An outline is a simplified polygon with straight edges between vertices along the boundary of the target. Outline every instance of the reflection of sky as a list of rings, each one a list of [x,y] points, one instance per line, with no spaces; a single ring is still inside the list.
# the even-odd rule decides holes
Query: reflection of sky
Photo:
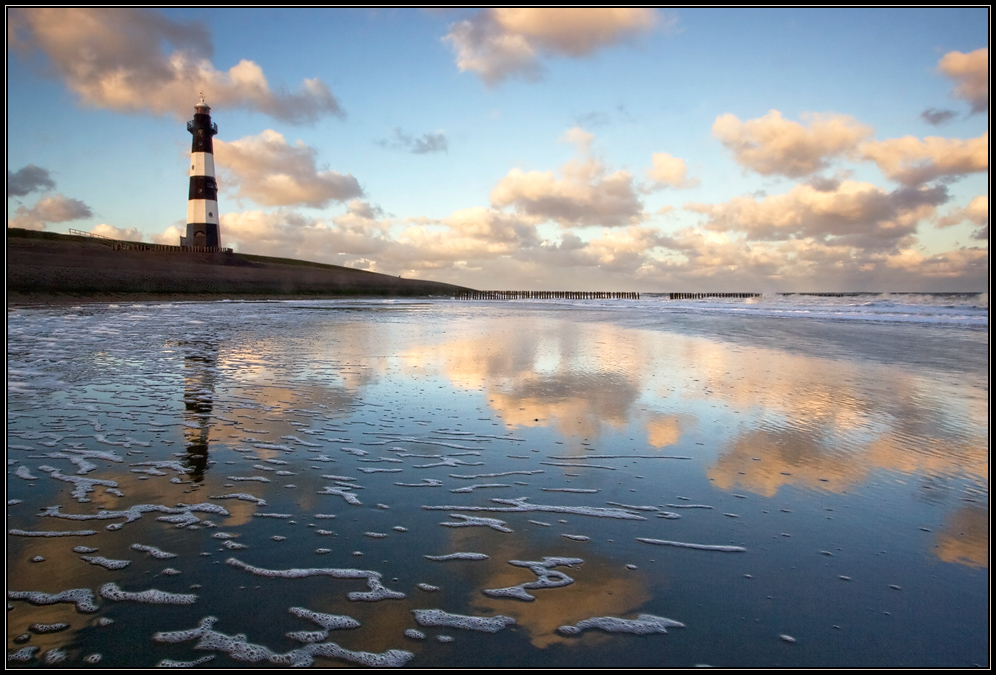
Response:
[[[405,345],[402,360],[411,375],[417,366],[424,372],[444,372],[454,386],[469,389],[483,388],[489,405],[511,427],[553,426],[562,435],[595,439],[602,433],[639,424],[647,444],[655,448],[677,444],[682,432],[702,417],[728,424],[732,431],[714,440],[718,457],[708,473],[720,486],[745,488],[770,496],[783,484],[803,485],[824,490],[842,490],[880,469],[910,473],[935,472],[985,478],[988,467],[985,415],[976,402],[933,382],[928,374],[913,374],[891,366],[833,360],[759,347],[735,347],[719,341],[624,329],[610,324],[581,324],[531,317],[486,321],[472,338],[459,337]]]
[[[977,387],[953,388],[949,379],[885,364],[617,325],[542,311],[453,309],[443,302],[430,317],[397,312],[274,311],[269,324],[236,308],[220,312],[213,330],[176,338],[192,324],[114,322],[114,311],[80,320],[119,329],[120,342],[95,344],[64,339],[28,352],[18,340],[32,332],[15,313],[10,364],[17,373],[36,372],[11,391],[9,456],[39,475],[33,483],[9,474],[10,494],[26,501],[10,508],[10,528],[100,530],[90,539],[9,537],[8,569],[17,587],[53,591],[119,580],[130,591],[152,586],[180,593],[199,583],[204,599],[164,629],[188,628],[216,607],[252,608],[252,592],[270,582],[241,576],[222,564],[229,554],[274,568],[331,566],[376,569],[410,596],[392,607],[345,601],[357,582],[280,582],[280,602],[355,616],[365,624],[351,646],[379,650],[398,646],[395,637],[411,625],[410,608],[437,606],[478,614],[514,615],[521,626],[516,638],[548,654],[623,646],[619,639],[596,633],[565,640],[555,628],[592,616],[658,613],[695,626],[680,643],[701,629],[767,610],[765,631],[811,600],[840,609],[869,597],[900,619],[892,602],[921,602],[928,577],[940,568],[957,591],[988,566],[988,411]],[[523,496],[538,505],[644,504],[646,521],[617,521],[560,513],[487,513],[508,521],[513,533],[439,526],[451,512],[420,508],[427,505],[477,506]],[[217,503],[230,512],[198,530],[163,525],[150,513],[116,533],[102,530],[108,521],[78,522],[36,517],[37,507],[60,503],[64,513],[86,513],[136,504]],[[116,479],[123,498],[98,486],[86,504],[67,497],[70,488],[36,469],[48,461],[73,474],[68,462],[43,455],[65,446],[116,452],[124,462],[97,461],[92,477]],[[561,570],[576,580],[571,586],[537,591],[535,603],[489,598],[480,591],[535,580],[533,572],[507,563],[553,555],[579,555],[585,563]],[[196,444],[209,450],[201,483],[166,468],[163,477],[134,472],[142,460],[179,460]],[[635,541],[635,536],[748,547],[743,557],[653,546]],[[112,572],[86,564],[69,551],[77,544],[94,545],[109,558],[134,560],[127,570]],[[361,507],[328,493],[329,475],[352,476]],[[428,563],[422,556],[463,550],[487,552],[486,562]],[[129,549],[136,542],[180,552],[179,561],[157,561]],[[593,460],[602,469],[551,464],[559,456],[586,463],[585,455],[627,456]],[[461,475],[524,469],[542,472],[465,480]],[[213,534],[230,531],[247,550],[230,552]],[[838,575],[852,576],[851,596],[837,597]],[[73,615],[71,607],[38,609],[38,617]],[[193,304],[175,312],[201,320],[205,305]],[[267,506],[220,496],[234,492],[267,500]],[[657,518],[652,509],[665,507],[682,513],[678,520]],[[442,587],[437,596],[411,590],[421,581]],[[450,492],[476,483],[505,484],[468,493]],[[440,481],[436,488],[397,487],[429,478]],[[115,612],[141,617],[144,608],[113,605]],[[767,595],[793,600],[762,611]],[[965,600],[947,588],[951,612]],[[288,520],[258,517],[263,512],[294,515]],[[160,574],[167,565],[183,570],[176,578]],[[712,509],[679,509],[690,502],[712,505]],[[17,626],[23,626],[24,603],[17,603]],[[389,535],[381,541],[364,535],[371,530]],[[60,329],[51,316],[38,324]],[[911,589],[899,596],[890,583]],[[587,535],[583,543],[561,534]],[[442,456],[465,464],[442,465]]]

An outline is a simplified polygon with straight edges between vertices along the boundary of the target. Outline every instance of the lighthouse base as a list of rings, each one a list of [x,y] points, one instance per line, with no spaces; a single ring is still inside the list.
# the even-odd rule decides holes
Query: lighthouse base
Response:
[[[216,223],[187,223],[186,237],[181,237],[180,246],[203,247],[221,247],[219,225]]]

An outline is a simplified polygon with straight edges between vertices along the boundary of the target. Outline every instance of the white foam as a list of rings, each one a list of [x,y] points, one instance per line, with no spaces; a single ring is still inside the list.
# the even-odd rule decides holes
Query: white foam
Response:
[[[85,503],[91,500],[85,496],[94,490],[94,486],[98,485],[113,488],[117,488],[119,484],[115,481],[87,478],[80,476],[74,476],[62,474],[58,469],[45,465],[38,467],[38,470],[48,473],[51,478],[65,482],[73,483],[74,487],[71,493],[72,497],[76,498],[78,502]]]
[[[349,504],[354,505],[363,505],[356,494],[347,490],[346,488],[326,486],[317,494],[340,496]]]
[[[359,628],[361,625],[359,621],[347,615],[338,615],[315,612],[301,607],[292,607],[288,611],[295,616],[309,620],[319,625],[327,631]]]
[[[436,556],[430,555],[424,555],[423,557],[431,561],[471,560],[484,560],[489,558],[489,556],[482,553],[466,552],[458,552],[454,553]]]
[[[219,495],[213,495],[209,497],[212,499],[236,499],[242,501],[246,501],[254,503],[260,506],[266,506],[267,502],[262,499],[246,493],[229,493],[231,494]]]
[[[139,544],[131,544],[132,549],[148,553],[152,557],[158,559],[166,559],[177,558],[176,554],[164,551],[154,546]]]
[[[616,467],[610,467],[612,466],[593,464],[560,462],[539,462],[543,465],[579,468],[593,468],[611,470],[616,470]]]
[[[490,633],[495,633],[510,625],[516,625],[516,619],[503,615],[498,615],[491,617],[476,617],[449,613],[439,609],[416,609],[412,611],[418,624],[427,627],[446,627],[480,631]]]
[[[164,659],[156,664],[156,668],[194,668],[215,658],[215,655],[211,654],[191,661],[179,661],[168,659]]]
[[[131,560],[115,560],[100,556],[89,556],[85,555],[80,557],[81,559],[91,564],[103,567],[110,570],[115,570],[122,569],[130,564]]]
[[[417,483],[413,484],[409,483],[400,483],[396,482],[395,485],[402,487],[438,487],[443,484],[441,480],[429,478],[424,478],[422,483]]]
[[[54,665],[62,662],[66,660],[67,654],[63,649],[53,648],[46,652],[43,658],[43,662],[47,665]]]
[[[195,603],[199,597],[195,594],[181,594],[171,593],[154,589],[138,592],[130,592],[124,591],[114,583],[110,582],[102,586],[99,591],[101,597],[114,601],[130,601],[151,604],[186,605]]]
[[[89,536],[98,533],[94,530],[60,531],[28,531],[17,529],[9,529],[8,534],[13,536],[36,537],[52,537],[75,536]]]
[[[667,628],[676,627],[686,627],[683,623],[666,618],[647,614],[641,614],[635,619],[624,619],[616,617],[594,617],[583,620],[572,626],[568,625],[560,626],[557,631],[564,635],[576,635],[588,629],[596,629],[612,633],[629,633],[639,635],[658,633],[667,633]]]
[[[428,510],[475,511],[504,512],[538,512],[565,513],[596,517],[633,520],[647,520],[644,517],[621,509],[610,509],[598,507],[543,505],[526,503],[529,497],[522,497],[514,499],[492,498],[492,502],[508,505],[498,507],[437,505],[429,506],[423,505],[422,508]]]
[[[30,661],[39,650],[38,646],[27,646],[7,655],[7,663],[21,663]]]
[[[233,558],[228,558],[225,562],[229,565],[258,576],[273,578],[283,578],[296,579],[314,576],[328,576],[340,579],[365,579],[368,586],[371,590],[367,592],[353,592],[346,594],[350,600],[375,601],[387,599],[400,599],[405,597],[404,593],[390,590],[383,586],[380,573],[374,571],[345,568],[294,568],[283,570],[273,570],[253,566]]]
[[[725,545],[710,545],[664,540],[637,537],[636,540],[644,543],[701,550],[725,552],[746,552],[746,548],[741,546]]]
[[[487,473],[468,475],[449,474],[449,477],[461,479],[475,479],[500,477],[512,475],[533,475],[541,473],[544,473],[544,470],[518,470],[516,471],[510,471],[494,473]]]
[[[15,471],[15,476],[22,479],[31,481],[38,480],[38,477],[32,474],[28,468],[24,465],[19,465]]]
[[[486,484],[477,484],[455,489],[451,489],[450,492],[455,493],[470,493],[477,489],[494,488],[504,488],[513,487],[509,484],[490,483]]]
[[[249,643],[244,635],[229,636],[211,629],[218,619],[209,616],[202,619],[197,628],[188,630],[155,633],[152,640],[168,643],[176,643],[199,639],[194,649],[220,651],[226,653],[234,660],[252,663],[267,661],[276,665],[286,665],[304,667],[313,665],[315,655],[336,658],[371,667],[401,667],[414,657],[413,653],[403,650],[392,649],[382,653],[363,652],[347,650],[332,642],[326,642],[311,644],[292,650],[284,654],[278,654],[261,645]]]
[[[490,597],[511,598],[527,601],[534,601],[536,597],[528,593],[526,589],[550,589],[566,586],[574,583],[574,579],[564,573],[552,568],[560,566],[571,566],[584,563],[583,559],[577,558],[555,557],[544,557],[542,561],[528,561],[512,560],[508,563],[513,566],[529,568],[539,578],[535,581],[522,583],[515,586],[493,589],[485,589],[481,592]]]
[[[448,527],[460,527],[481,526],[488,527],[497,531],[507,533],[511,533],[514,531],[507,527],[506,522],[499,519],[469,516],[458,514],[450,514],[450,518],[457,518],[461,520],[454,522],[442,522],[441,525]]]
[[[85,613],[97,612],[98,608],[94,594],[88,587],[68,590],[53,594],[34,591],[7,591],[7,597],[11,600],[23,600],[36,605],[45,605],[65,602],[74,604],[78,612]]]

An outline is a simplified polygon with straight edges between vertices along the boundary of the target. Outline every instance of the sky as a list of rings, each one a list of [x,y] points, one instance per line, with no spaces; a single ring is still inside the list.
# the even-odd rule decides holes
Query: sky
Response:
[[[358,9],[79,9],[7,8],[7,226],[66,233],[73,229],[116,238],[176,245],[185,229],[190,139],[185,126],[202,91],[219,128],[214,144],[223,245],[244,253],[296,258],[485,289],[644,291],[987,291],[989,275],[989,9],[963,8],[626,9],[495,8],[478,10]]]

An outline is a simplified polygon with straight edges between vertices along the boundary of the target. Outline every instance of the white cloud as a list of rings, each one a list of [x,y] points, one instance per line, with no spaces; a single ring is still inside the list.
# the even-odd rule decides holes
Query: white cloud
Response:
[[[44,230],[47,223],[57,223],[83,219],[94,216],[91,210],[84,202],[59,194],[42,198],[32,207],[18,206],[13,217],[7,220],[8,227],[17,227],[35,230]]]
[[[139,242],[143,240],[143,235],[138,229],[134,227],[122,229],[104,223],[100,223],[92,228],[91,233],[104,237],[118,240]],[[176,245],[178,242],[174,240],[171,245]]]
[[[970,173],[988,171],[989,144],[988,131],[976,138],[964,140],[939,137],[928,137],[922,140],[912,136],[864,143],[860,147],[863,156],[875,162],[885,176],[906,185],[918,185],[947,176],[960,176]]]
[[[652,167],[647,170],[646,174],[649,179],[654,182],[654,187],[661,188],[665,187],[680,188],[689,188],[697,186],[699,182],[697,179],[690,179],[687,174],[687,167],[684,160],[664,152],[652,154]]]
[[[964,222],[968,222],[977,225],[987,225],[989,221],[988,195],[981,195],[972,199],[966,207],[955,209],[945,217],[938,219],[938,227],[945,228]]]
[[[729,113],[717,117],[712,128],[713,135],[734,154],[735,160],[743,166],[764,175],[781,175],[793,178],[799,178],[827,168],[833,158],[852,154],[860,141],[871,135],[873,130],[847,115],[809,113],[802,116],[807,125],[784,119],[778,110],[772,110],[765,116],[744,122]]]
[[[169,226],[164,232],[150,236],[154,244],[175,246],[179,245],[180,238],[185,235],[185,230],[181,231],[177,226]],[[223,237],[223,245],[230,248],[230,245]]]
[[[351,175],[328,170],[319,171],[316,164],[317,151],[300,141],[292,145],[278,132],[267,129],[258,135],[229,142],[214,140],[215,155],[220,171],[232,173],[239,196],[267,206],[303,205],[322,208],[333,201],[343,201],[361,196],[363,192],[357,180]]]
[[[956,51],[950,52],[943,57],[939,63],[938,68],[942,73],[955,81],[956,85],[953,95],[970,103],[973,113],[987,111],[989,106],[989,71],[988,48],[981,48],[967,54]]]
[[[342,108],[325,84],[317,79],[305,79],[297,93],[274,92],[260,66],[245,59],[226,71],[216,70],[210,59],[212,47],[208,31],[199,23],[174,21],[157,12],[131,8],[60,8],[15,8],[8,13],[8,40],[13,48],[23,53],[39,50],[45,53],[58,77],[87,105],[125,112],[152,112],[158,114],[189,115],[200,91],[204,91],[213,106],[254,110],[291,123],[312,123],[328,115],[343,116]]]
[[[937,220],[937,227],[944,228],[953,226],[966,222],[979,227],[971,236],[978,240],[989,240],[989,218],[988,195],[981,195],[972,199],[967,206],[955,209]]]
[[[582,156],[571,160],[561,167],[559,177],[550,171],[523,171],[514,167],[495,187],[490,194],[491,203],[499,208],[513,206],[519,213],[543,220],[553,220],[565,227],[579,227],[592,226],[615,227],[637,224],[646,218],[635,190],[632,173],[620,170],[610,173],[602,163],[587,153],[594,137],[576,126],[564,134],[561,140],[575,144]]]
[[[475,72],[491,87],[512,76],[536,78],[540,71],[539,58],[542,53],[571,57],[581,57],[653,29],[662,22],[662,17],[656,10],[647,8],[494,8],[483,10],[472,18],[453,24],[444,40],[450,43],[456,53],[459,70]]]
[[[716,232],[730,231],[743,233],[751,241],[773,241],[808,238],[864,249],[882,249],[895,248],[914,232],[921,221],[933,215],[937,206],[947,201],[947,190],[942,187],[913,189],[909,188],[888,192],[872,184],[843,180],[832,189],[819,189],[809,184],[799,184],[786,193],[762,198],[738,197],[721,204],[686,204],[685,209],[705,215],[705,227]]]

